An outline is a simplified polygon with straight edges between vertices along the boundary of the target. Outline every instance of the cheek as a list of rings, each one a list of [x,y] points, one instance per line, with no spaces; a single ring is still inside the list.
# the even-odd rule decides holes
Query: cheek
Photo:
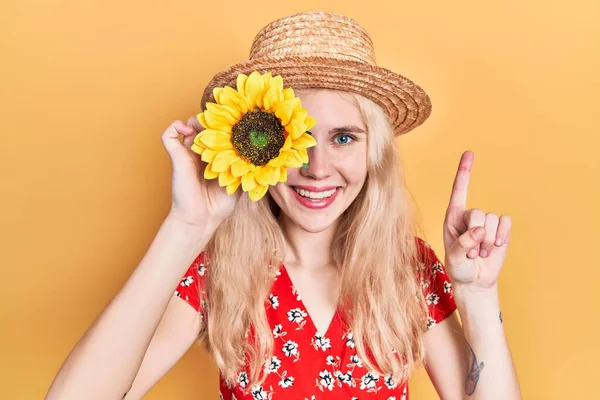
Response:
[[[336,166],[337,171],[340,173],[349,184],[358,184],[362,186],[367,176],[367,159],[366,152],[356,152],[351,155],[345,155],[337,159]]]

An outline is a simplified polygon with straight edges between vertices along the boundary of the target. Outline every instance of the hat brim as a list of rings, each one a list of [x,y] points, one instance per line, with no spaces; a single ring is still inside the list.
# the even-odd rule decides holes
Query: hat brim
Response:
[[[331,56],[312,56],[264,57],[238,63],[215,75],[204,91],[201,105],[204,110],[207,102],[214,102],[213,91],[215,87],[229,86],[235,88],[237,77],[240,73],[247,75],[254,71],[262,73],[271,72],[274,76],[281,75],[284,81],[284,85],[295,89],[314,88],[334,89],[357,93],[380,105],[387,114],[396,136],[402,135],[422,124],[431,114],[431,102],[424,90],[406,77],[384,68],[349,59],[337,59]]]

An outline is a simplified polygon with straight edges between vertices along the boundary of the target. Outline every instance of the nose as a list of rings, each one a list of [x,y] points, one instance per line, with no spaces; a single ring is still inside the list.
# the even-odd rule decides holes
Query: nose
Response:
[[[325,144],[318,144],[318,145],[307,149],[309,159],[308,168],[300,168],[300,174],[305,177],[309,177],[316,180],[323,180],[331,175],[332,161]]]

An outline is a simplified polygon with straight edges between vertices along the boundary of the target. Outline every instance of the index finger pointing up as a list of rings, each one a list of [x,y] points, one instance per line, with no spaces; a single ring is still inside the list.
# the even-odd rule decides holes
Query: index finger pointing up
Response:
[[[460,209],[465,210],[467,202],[467,195],[471,170],[473,165],[474,155],[471,151],[465,151],[462,155],[453,185],[448,208]]]

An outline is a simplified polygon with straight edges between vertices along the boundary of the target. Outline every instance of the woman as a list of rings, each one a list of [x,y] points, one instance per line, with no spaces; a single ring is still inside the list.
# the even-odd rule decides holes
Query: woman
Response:
[[[511,224],[509,217],[466,208],[466,195],[473,155],[467,151],[461,158],[444,224],[445,269],[429,245],[420,238],[404,181],[394,138],[420,125],[430,113],[430,102],[423,90],[404,77],[375,65],[370,37],[354,20],[331,13],[303,13],[272,22],[260,31],[253,44],[250,59],[216,75],[205,90],[203,105],[217,100],[222,86],[238,87],[236,96],[253,91],[265,97],[259,70],[283,76],[317,124],[308,132],[318,145],[305,147],[308,165],[279,172],[275,180],[262,186],[260,178],[245,171],[244,194],[240,195],[240,181],[216,164],[219,151],[226,149],[236,160],[256,157],[241,140],[261,141],[254,127],[239,141],[233,140],[240,118],[233,122],[225,143],[207,139],[209,131],[218,125],[215,107],[185,124],[178,120],[163,133],[163,142],[173,162],[173,207],[142,261],[124,286],[69,355],[51,386],[47,399],[113,398],[140,399],[177,361],[199,336],[213,356],[221,372],[221,397],[227,399],[408,399],[407,380],[416,365],[423,361],[441,399],[520,399],[518,383],[503,329],[498,300],[497,277],[505,256]],[[284,153],[278,146],[272,156]]]

